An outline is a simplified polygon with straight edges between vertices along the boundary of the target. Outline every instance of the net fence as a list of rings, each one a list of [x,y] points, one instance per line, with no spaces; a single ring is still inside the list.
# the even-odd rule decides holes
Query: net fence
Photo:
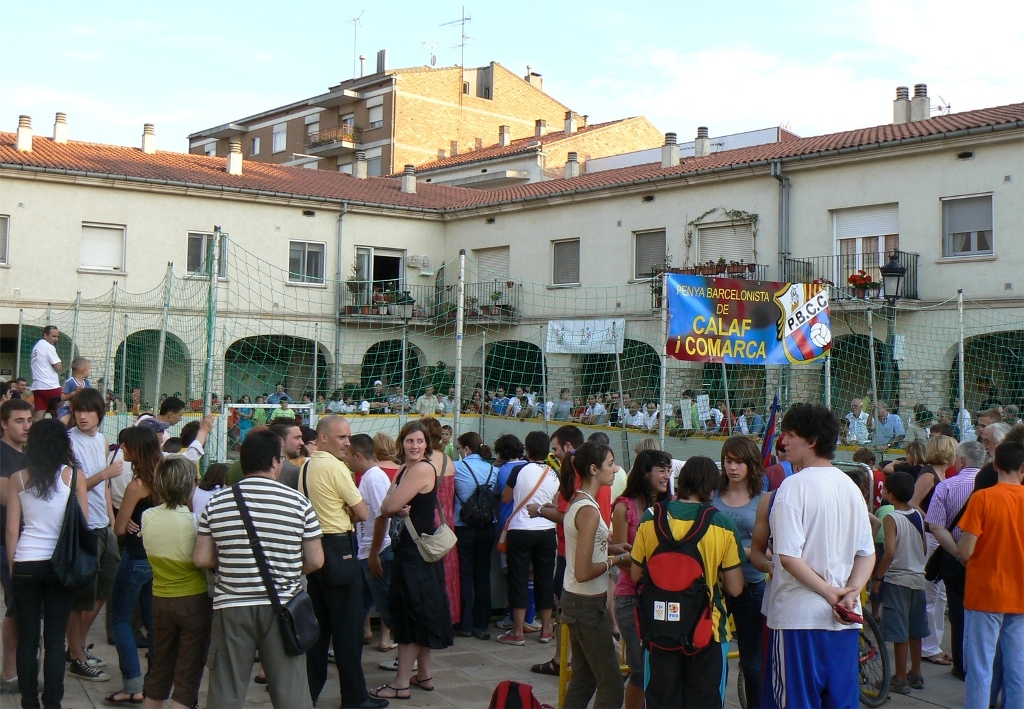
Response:
[[[308,422],[329,411],[348,414],[355,432],[395,434],[412,417],[431,413],[461,431],[476,430],[490,443],[503,431],[520,436],[538,427],[549,432],[569,421],[609,434],[620,458],[630,459],[632,446],[647,435],[664,436],[665,447],[679,457],[717,450],[711,437],[742,429],[756,432],[756,418],[766,419],[773,396],[779,392],[782,404],[815,400],[845,414],[854,398],[869,399],[873,391],[906,421],[919,419],[926,427],[942,407],[956,411],[962,379],[967,409],[975,414],[995,403],[1019,406],[1024,396],[1024,328],[1014,312],[964,298],[962,320],[956,299],[927,307],[903,302],[898,309],[860,299],[834,299],[831,305],[833,348],[827,361],[792,367],[689,363],[664,358],[664,317],[660,279],[597,287],[559,287],[513,279],[466,256],[408,276],[370,260],[361,260],[342,283],[325,277],[324,253],[293,248],[288,269],[275,266],[224,237],[226,246],[217,253],[210,247],[196,273],[182,274],[169,265],[166,277],[145,293],[130,293],[118,287],[65,307],[22,311],[18,347],[18,371],[27,373],[31,350],[47,323],[62,329],[57,348],[62,359],[89,358],[93,385],[102,388],[115,415],[104,426],[109,436],[167,396],[179,396],[197,416],[206,407],[223,414],[211,452],[216,459],[230,457],[240,438],[238,410],[248,404],[275,403],[283,391]],[[256,422],[271,417],[273,409],[264,407]],[[962,330],[963,368],[959,355]]]

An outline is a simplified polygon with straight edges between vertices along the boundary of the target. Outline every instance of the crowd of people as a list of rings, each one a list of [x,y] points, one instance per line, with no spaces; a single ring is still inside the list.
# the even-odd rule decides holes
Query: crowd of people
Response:
[[[213,417],[179,426],[187,405],[171,396],[108,441],[101,432],[107,402],[88,382],[88,362],[75,361],[71,386],[38,389],[34,403],[7,395],[0,408],[4,598],[2,691],[20,692],[22,707],[40,707],[39,658],[43,658],[42,706],[60,707],[66,674],[84,681],[110,681],[105,662],[85,640],[104,605],[121,677],[107,704],[198,707],[203,676],[208,673],[206,707],[242,707],[258,660],[257,682],[265,684],[275,707],[314,707],[326,684],[332,647],[343,707],[380,707],[435,688],[432,657],[462,637],[523,647],[529,634],[554,646],[553,658],[529,669],[542,674],[560,673],[557,622],[567,625],[572,672],[564,707],[724,706],[729,645],[735,632],[749,707],[859,705],[858,645],[861,614],[875,614],[894,653],[893,693],[924,690],[921,662],[941,663],[966,684],[966,707],[1024,706],[1024,611],[1018,586],[1024,575],[1024,424],[1008,425],[994,406],[977,416],[977,440],[957,440],[943,421],[930,425],[928,438],[906,443],[906,455],[884,466],[866,446],[853,455],[871,469],[870,478],[842,472],[831,463],[842,437],[840,417],[819,404],[796,404],[781,417],[775,461],[765,461],[756,435],[737,426],[724,442],[718,462],[700,455],[674,461],[651,436],[638,442],[629,471],[618,464],[605,432],[585,433],[570,418],[549,435],[539,428],[522,438],[505,432],[488,446],[475,431],[456,434],[430,414],[408,421],[396,436],[354,434],[347,418],[326,408],[313,430],[289,416],[246,425],[234,463],[199,467]],[[97,568],[86,583],[65,587],[52,562],[69,506],[77,504],[96,546]],[[374,606],[380,620],[379,649],[398,653],[381,665],[395,676],[382,686],[368,688],[360,662]],[[306,595],[316,638],[297,649],[280,626],[280,603],[301,615]],[[492,563],[498,554],[509,606],[492,639]],[[940,650],[947,606],[951,630],[949,656]],[[39,362],[56,371],[59,363],[41,355]],[[620,649],[630,669],[623,682]],[[275,405],[288,402],[282,386]]]

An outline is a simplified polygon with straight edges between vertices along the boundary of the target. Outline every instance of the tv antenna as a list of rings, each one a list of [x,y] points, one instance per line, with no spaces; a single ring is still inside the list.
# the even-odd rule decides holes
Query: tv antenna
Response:
[[[947,101],[940,95],[938,97],[940,101],[938,105],[931,109],[933,112],[937,112],[940,115],[949,115],[951,112],[951,104]]]
[[[420,43],[425,46],[429,49],[430,53],[430,66],[436,66],[436,56],[434,51],[435,47],[443,43],[434,41],[424,41]]]
[[[472,37],[467,36],[466,31],[466,25],[472,20],[471,16],[467,15],[463,5],[462,10],[461,17],[457,20],[441,24],[440,26],[446,26],[461,25],[461,39],[460,44],[456,46],[461,50],[460,64],[464,70],[465,64],[464,57],[467,40],[472,40]]]
[[[352,74],[353,78],[358,78],[356,73],[357,71],[357,42],[358,30],[361,24],[361,18],[365,11],[363,9],[359,15],[346,21],[353,25],[353,67]]]

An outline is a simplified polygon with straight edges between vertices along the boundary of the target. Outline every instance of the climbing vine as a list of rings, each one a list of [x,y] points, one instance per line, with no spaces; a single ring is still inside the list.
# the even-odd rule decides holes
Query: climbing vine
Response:
[[[685,236],[686,257],[685,261],[686,265],[690,265],[690,253],[694,235],[700,224],[710,221],[709,217],[717,213],[733,224],[749,224],[751,227],[753,243],[753,261],[757,263],[757,238],[759,219],[759,214],[737,209],[727,209],[723,207],[716,207],[707,210],[694,219],[687,222]],[[721,221],[722,217],[714,219],[714,221]]]

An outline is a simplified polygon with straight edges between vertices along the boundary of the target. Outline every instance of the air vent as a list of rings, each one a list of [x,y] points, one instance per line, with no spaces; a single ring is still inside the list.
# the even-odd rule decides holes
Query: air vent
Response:
[[[315,211],[313,210],[303,210],[301,214],[305,217],[315,217]]]
[[[957,160],[966,160],[974,158],[974,153],[971,151],[965,151],[957,154]]]
[[[646,203],[650,203],[654,201],[656,196],[652,195],[646,195],[642,197],[642,202]]]
[[[493,217],[490,217],[486,218],[486,224],[494,224],[497,220]]]

